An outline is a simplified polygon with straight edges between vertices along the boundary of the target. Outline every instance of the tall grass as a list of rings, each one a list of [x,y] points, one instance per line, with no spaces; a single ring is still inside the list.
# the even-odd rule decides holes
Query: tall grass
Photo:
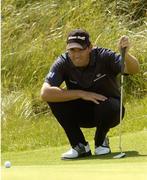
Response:
[[[2,60],[2,74],[3,86],[10,90],[24,89],[26,86],[32,88],[37,86],[38,91],[42,83],[45,75],[54,59],[65,50],[66,35],[72,28],[82,27],[86,29],[90,32],[93,44],[110,48],[117,50],[116,46],[118,40],[121,35],[126,34],[130,36],[133,46],[132,53],[137,56],[141,64],[141,71],[146,64],[145,59],[146,61],[147,43],[147,33],[145,29],[146,25],[145,21],[139,28],[131,29],[129,27],[133,21],[125,22],[126,16],[117,16],[112,12],[116,9],[113,6],[109,8],[104,9],[103,4],[105,2],[89,1],[84,1],[80,4],[81,1],[67,1],[67,3],[58,1],[27,1],[25,0],[20,3],[20,1],[10,1],[10,4],[4,2],[3,10],[2,37],[3,42],[2,47],[2,52],[3,56]],[[144,82],[141,72],[140,81]]]
[[[117,42],[121,35],[125,34],[129,36],[132,43],[131,53],[135,55],[139,59],[140,65],[140,73],[134,76],[130,76],[125,79],[125,98],[126,102],[134,98],[143,98],[147,91],[147,78],[145,74],[147,70],[147,34],[146,27],[147,23],[144,13],[138,15],[135,12],[142,7],[144,12],[146,5],[143,0],[141,1],[134,1],[138,4],[135,9],[133,4],[125,0],[116,1],[112,0],[103,1],[89,0],[70,0],[66,1],[52,0],[21,0],[7,0],[2,2],[2,82],[2,150],[22,150],[32,148],[36,148],[42,146],[60,144],[67,142],[67,138],[61,138],[65,135],[60,128],[55,122],[46,104],[41,101],[39,96],[41,86],[48,71],[52,63],[61,53],[65,51],[67,33],[74,28],[83,28],[90,32],[92,44],[95,45],[102,46],[117,51]],[[54,140],[58,133],[59,135],[57,141],[50,142],[52,138]],[[124,8],[127,4],[130,9]],[[143,114],[143,110],[139,113]]]
[[[53,116],[49,111],[44,114],[41,113],[37,115],[32,115],[31,118],[23,118],[27,116],[25,114],[31,113],[24,109],[22,109],[22,102],[20,108],[17,112],[20,114],[15,114],[16,108],[18,108],[16,102],[12,102],[13,106],[7,106],[7,112],[8,116],[7,119],[3,119],[2,128],[2,152],[7,151],[20,151],[24,150],[37,149],[43,147],[58,146],[62,145],[67,144],[68,141],[63,130],[59,125]],[[147,125],[146,121],[147,117],[147,97],[142,100],[132,100],[132,102],[126,102],[125,107],[126,105],[126,113],[122,127],[122,133],[127,133],[145,130],[147,129]],[[82,128],[83,133],[84,131],[85,138],[89,141],[93,141],[95,130],[95,128],[87,129]],[[114,136],[119,135],[119,126],[114,128],[109,132],[109,136]],[[17,99],[20,103],[19,97]],[[25,104],[23,104],[23,107],[25,107]]]

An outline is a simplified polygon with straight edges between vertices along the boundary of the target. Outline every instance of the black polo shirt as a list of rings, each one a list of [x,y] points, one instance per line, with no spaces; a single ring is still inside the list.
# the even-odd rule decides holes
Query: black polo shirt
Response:
[[[74,66],[74,65],[70,59],[67,52],[63,54],[59,57],[57,59],[52,66],[50,70],[45,79],[45,82],[49,83],[52,86],[57,86],[59,87],[62,83],[64,80],[68,89],[78,89],[95,92],[104,95],[108,97],[119,97],[120,95],[119,88],[117,82],[116,76],[121,72],[121,56],[116,54],[116,53],[108,49],[96,47],[92,49],[92,51],[90,55],[90,61],[88,66],[84,67],[78,67]]]

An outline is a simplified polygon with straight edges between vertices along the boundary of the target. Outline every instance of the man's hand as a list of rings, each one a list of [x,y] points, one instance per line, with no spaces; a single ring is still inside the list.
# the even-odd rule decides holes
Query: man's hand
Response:
[[[120,52],[121,54],[121,49],[125,47],[126,47],[126,52],[127,54],[130,48],[130,46],[129,37],[125,35],[121,37],[119,41],[118,46]]]
[[[104,101],[108,98],[104,96],[103,95],[92,92],[85,91],[81,90],[70,90],[62,89],[59,87],[52,86],[49,84],[45,82],[42,87],[41,92],[41,96],[42,100],[43,100],[47,102],[62,102],[78,99],[80,98],[84,100],[91,101],[97,104],[99,104],[98,100],[99,101]]]
[[[124,61],[125,65],[124,72],[128,74],[135,74],[139,72],[139,63],[137,59],[129,53],[130,45],[129,39],[128,36],[125,35],[121,37],[119,41],[118,46],[120,53],[121,55],[121,52],[122,54],[121,49],[125,47],[126,48],[125,51],[125,63]]]
[[[107,97],[103,96],[103,95],[92,92],[85,91],[81,91],[80,94],[80,98],[84,100],[91,101],[97,104],[99,104],[99,101],[103,101],[107,100]]]

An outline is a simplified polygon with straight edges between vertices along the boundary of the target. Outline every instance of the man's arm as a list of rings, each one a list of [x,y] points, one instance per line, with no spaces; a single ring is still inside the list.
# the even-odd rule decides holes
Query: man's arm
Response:
[[[98,100],[99,101],[104,101],[108,98],[104,96],[93,92],[89,92],[81,90],[69,90],[61,89],[60,87],[52,86],[49,84],[45,82],[42,87],[41,90],[41,97],[44,101],[49,102],[63,102],[73,100],[79,99],[80,98],[85,100],[95,102],[93,103],[99,104]]]
[[[135,57],[128,53],[126,53],[125,56],[125,67],[124,72],[128,74],[135,74],[139,72],[139,63],[137,59]]]
[[[125,65],[124,72],[128,74],[135,74],[139,72],[139,63],[137,59],[129,53],[130,45],[129,38],[127,36],[123,36],[120,38],[119,45],[119,50],[121,54],[121,48],[122,48],[126,47],[125,56]]]

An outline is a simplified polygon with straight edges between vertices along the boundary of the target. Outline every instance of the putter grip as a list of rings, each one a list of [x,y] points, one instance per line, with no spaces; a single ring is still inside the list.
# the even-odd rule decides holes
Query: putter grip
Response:
[[[121,65],[121,74],[124,74],[124,67],[125,57],[126,47],[122,48],[121,49],[121,54],[122,58]]]

